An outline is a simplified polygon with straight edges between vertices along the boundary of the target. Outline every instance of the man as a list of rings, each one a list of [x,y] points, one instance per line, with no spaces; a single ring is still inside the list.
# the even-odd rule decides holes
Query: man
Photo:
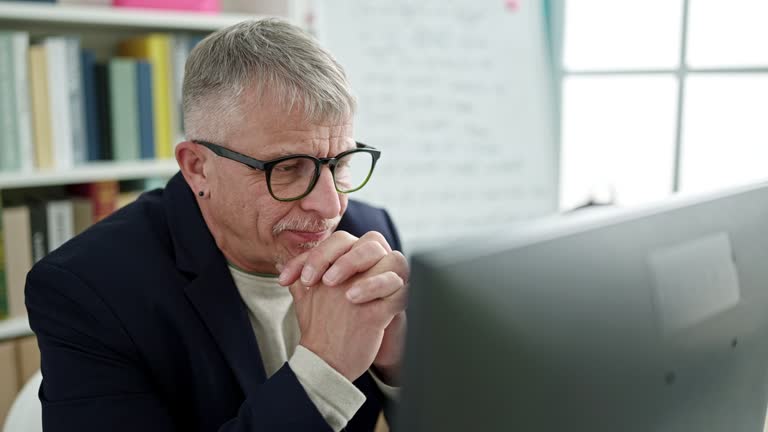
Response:
[[[408,271],[392,222],[384,211],[348,200],[347,194],[366,185],[380,152],[354,141],[352,119],[355,104],[342,69],[331,56],[297,28],[275,20],[242,23],[209,36],[194,49],[186,65],[183,95],[186,141],[177,145],[175,154],[181,170],[163,190],[153,191],[58,249],[36,265],[27,278],[26,299],[30,322],[41,346],[43,381],[40,391],[46,431],[193,431],[269,431],[372,430],[381,410],[396,391],[405,325],[404,303]]]

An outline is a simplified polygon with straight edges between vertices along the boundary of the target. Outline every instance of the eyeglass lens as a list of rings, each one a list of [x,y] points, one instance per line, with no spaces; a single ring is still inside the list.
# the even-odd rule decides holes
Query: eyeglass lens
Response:
[[[279,199],[292,199],[303,195],[308,191],[316,174],[316,165],[313,159],[301,157],[296,157],[281,162],[273,166],[270,178],[270,184],[273,195]],[[373,156],[367,152],[353,152],[337,160],[334,172],[334,179],[337,190],[343,193],[355,191],[365,185],[371,172],[373,164]]]

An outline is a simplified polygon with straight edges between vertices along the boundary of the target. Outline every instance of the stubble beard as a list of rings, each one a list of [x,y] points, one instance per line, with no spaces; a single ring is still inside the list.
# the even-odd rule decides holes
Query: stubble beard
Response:
[[[279,221],[273,228],[272,233],[276,239],[281,232],[289,230],[317,232],[324,230],[330,231],[335,228],[338,224],[340,217],[332,219],[321,220],[314,220],[303,218],[292,218]],[[288,251],[277,252],[273,257],[276,264],[285,265],[291,259],[297,255],[315,247],[321,242],[317,241],[310,241],[296,245],[301,252],[294,254]]]
[[[288,253],[276,253],[273,257],[276,264],[284,265],[291,259],[295,257]],[[297,244],[298,248],[305,250],[303,251],[309,250],[317,246],[321,242],[309,242]]]

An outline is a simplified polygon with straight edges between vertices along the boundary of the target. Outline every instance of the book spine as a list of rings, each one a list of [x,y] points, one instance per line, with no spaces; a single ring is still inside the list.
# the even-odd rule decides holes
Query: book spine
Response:
[[[155,155],[154,123],[153,114],[152,99],[151,64],[145,61],[137,61],[137,84],[138,114],[140,130],[140,157],[143,159],[153,159]]]
[[[33,134],[35,164],[38,169],[50,169],[54,167],[51,133],[50,107],[47,78],[47,57],[45,45],[30,46],[29,55],[30,85],[32,106]]]
[[[3,212],[2,198],[0,195],[0,319],[8,318],[9,314],[8,292],[6,280],[6,267],[5,248],[2,212]]]
[[[20,163],[18,141],[17,137],[18,133],[14,81],[13,49],[12,34],[8,32],[1,32],[0,37],[0,171],[15,171],[20,169]]]
[[[26,276],[32,265],[32,256],[30,238],[30,209],[26,206],[4,207],[2,215],[4,230],[4,254],[6,266],[6,282],[9,316],[21,316],[25,314],[24,297],[24,289]]]
[[[70,200],[55,200],[46,203],[46,211],[48,234],[48,252],[53,251],[69,240],[74,236],[74,213],[73,202]]]
[[[177,119],[174,135],[175,142],[180,142],[184,140],[184,135],[183,112],[182,102],[183,82],[185,70],[185,64],[191,49],[192,37],[187,34],[176,34],[172,36],[172,60],[173,108],[175,110]]]
[[[73,160],[75,164],[87,161],[87,142],[85,123],[85,112],[82,80],[80,39],[73,37],[66,37],[67,60],[68,96],[70,111],[70,116],[72,135],[72,142]]]
[[[156,52],[158,68],[156,75],[159,79],[153,83],[161,98],[161,103],[164,125],[165,127],[161,134],[161,145],[157,153],[158,158],[168,159],[173,157],[173,153],[175,134],[177,129],[178,115],[174,102],[172,81],[173,77],[172,72],[171,49],[170,35],[164,34],[155,34],[150,36],[150,44],[155,47],[151,49]]]
[[[84,231],[93,224],[93,205],[91,201],[87,199],[74,197],[76,198],[72,198],[73,203],[74,225],[75,235],[78,235]]]
[[[221,8],[220,0],[113,0],[113,5],[117,7],[142,8],[167,9],[183,10],[207,12],[219,12]]]
[[[55,167],[61,169],[71,168],[74,164],[73,138],[71,119],[71,108],[69,96],[69,84],[67,61],[67,42],[65,37],[50,37],[45,40],[48,72],[48,92],[49,96],[54,160]]]
[[[111,110],[109,86],[109,70],[107,65],[101,64],[97,64],[94,69],[95,87],[96,92],[97,120],[99,127],[99,160],[113,160],[112,147]]]
[[[19,154],[20,166],[21,170],[30,171],[33,169],[35,164],[34,145],[32,139],[30,101],[28,56],[29,46],[29,34],[25,32],[15,32],[13,36],[13,51],[14,83],[17,119],[17,135]]]
[[[95,77],[95,56],[93,52],[84,50],[81,56],[82,84],[83,92],[84,96],[87,151],[87,160],[92,161],[100,160],[100,125],[96,98],[97,92],[96,88],[97,84]]]
[[[47,214],[44,202],[34,202],[29,205],[29,222],[32,262],[36,263],[46,256],[48,252],[48,237]]]
[[[114,160],[121,161],[138,160],[140,154],[138,109],[136,68],[136,61],[124,58],[112,58],[109,63],[110,98],[112,121],[112,148]]]
[[[105,218],[111,214],[116,210],[117,201],[117,197],[119,193],[119,186],[117,181],[104,181],[104,182],[91,183],[91,190],[90,194],[94,213],[94,223],[99,221]]]

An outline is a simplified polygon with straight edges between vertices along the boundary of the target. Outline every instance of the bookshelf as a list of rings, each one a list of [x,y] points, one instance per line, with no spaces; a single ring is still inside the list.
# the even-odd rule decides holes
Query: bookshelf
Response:
[[[215,14],[186,11],[120,8],[106,6],[70,5],[0,1],[0,28],[28,31],[33,35],[44,36],[50,34],[79,34],[104,57],[105,49],[98,50],[101,46],[112,48],[118,40],[136,34],[156,31],[183,32],[205,34],[244,20],[261,18],[265,15],[226,13]],[[174,160],[138,160],[129,162],[90,162],[65,171],[0,172],[0,190],[34,187],[56,186],[105,180],[124,180],[171,177],[179,168]]]
[[[262,18],[267,15],[236,13],[221,13],[217,14],[167,10],[116,8],[105,6],[77,5],[0,1],[0,29],[27,32],[31,38],[40,39],[50,36],[63,35],[77,35],[82,39],[83,45],[94,51],[96,58],[103,61],[114,55],[114,48],[121,40],[153,32],[176,33],[201,36],[245,20]],[[36,170],[30,171],[0,171],[0,193],[11,191],[26,195],[28,188],[44,188],[111,180],[136,180],[152,178],[169,178],[178,171],[178,165],[174,159],[145,159],[128,161],[101,161],[81,163],[69,169]],[[24,337],[32,334],[27,317],[22,316],[0,320],[0,341]]]
[[[0,173],[0,190],[32,187],[55,186],[91,182],[105,180],[126,180],[148,178],[161,178],[170,177],[179,170],[176,160],[148,160],[117,162],[106,161],[100,162],[90,162],[65,171],[39,171],[8,173]]]

